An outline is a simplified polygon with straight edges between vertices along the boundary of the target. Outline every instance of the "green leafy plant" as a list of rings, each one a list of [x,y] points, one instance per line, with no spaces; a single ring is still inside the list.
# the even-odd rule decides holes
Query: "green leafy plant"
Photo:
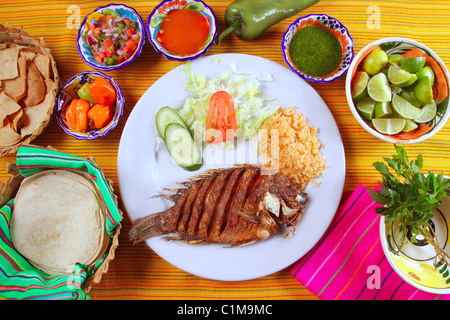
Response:
[[[397,245],[397,250],[390,245],[391,250],[398,253],[408,240],[416,244],[418,237],[421,237],[436,250],[435,267],[450,284],[450,257],[441,247],[434,231],[434,227],[431,220],[433,216],[433,210],[439,207],[442,200],[449,193],[450,179],[446,178],[443,173],[435,174],[429,170],[427,175],[422,174],[423,158],[420,153],[415,160],[410,161],[404,146],[394,145],[397,153],[390,158],[383,157],[385,162],[376,162],[372,164],[382,176],[381,189],[376,192],[372,191],[370,193],[372,199],[383,206],[377,208],[376,212],[386,217],[385,223],[390,223],[398,219],[399,229],[402,239],[401,243]]]

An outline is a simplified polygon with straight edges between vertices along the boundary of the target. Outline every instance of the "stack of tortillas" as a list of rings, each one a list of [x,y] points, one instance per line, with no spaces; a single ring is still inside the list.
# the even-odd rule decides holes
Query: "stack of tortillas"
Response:
[[[24,179],[15,197],[11,222],[11,238],[16,250],[20,253],[34,266],[50,275],[72,274],[76,263],[86,266],[92,265],[102,257],[108,248],[110,238],[105,229],[105,207],[98,189],[89,176],[65,170],[46,170]]]
[[[55,62],[42,37],[38,42],[28,37],[28,35],[22,28],[16,29],[7,24],[0,26],[0,147],[0,156],[17,151],[21,144],[28,143],[44,131],[51,121],[56,96],[60,83],[59,77]]]

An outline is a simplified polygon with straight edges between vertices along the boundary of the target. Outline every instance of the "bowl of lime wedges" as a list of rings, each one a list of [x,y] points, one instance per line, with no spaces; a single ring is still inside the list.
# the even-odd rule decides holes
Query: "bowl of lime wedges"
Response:
[[[349,106],[356,119],[364,129],[374,136],[386,142],[407,144],[421,142],[436,134],[445,124],[450,116],[449,97],[449,89],[450,77],[447,67],[438,55],[430,48],[412,39],[396,37],[390,37],[377,40],[364,47],[353,59],[346,76],[346,94]]]

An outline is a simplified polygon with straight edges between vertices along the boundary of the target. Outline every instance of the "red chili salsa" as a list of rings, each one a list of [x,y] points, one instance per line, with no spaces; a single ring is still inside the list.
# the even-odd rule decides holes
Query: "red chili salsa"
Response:
[[[157,36],[158,42],[167,50],[171,53],[180,56],[185,56],[194,54],[200,50],[205,44],[209,36],[210,24],[208,19],[202,14],[197,11],[190,9],[176,9],[169,11],[162,21]]]

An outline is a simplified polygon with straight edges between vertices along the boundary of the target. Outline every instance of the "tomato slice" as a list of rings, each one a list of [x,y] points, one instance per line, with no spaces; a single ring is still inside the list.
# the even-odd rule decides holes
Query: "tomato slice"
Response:
[[[235,112],[234,103],[232,98],[226,91],[218,91],[212,95],[209,103],[209,107],[206,124],[205,140],[211,143],[218,143],[230,140],[234,138],[238,127]]]

